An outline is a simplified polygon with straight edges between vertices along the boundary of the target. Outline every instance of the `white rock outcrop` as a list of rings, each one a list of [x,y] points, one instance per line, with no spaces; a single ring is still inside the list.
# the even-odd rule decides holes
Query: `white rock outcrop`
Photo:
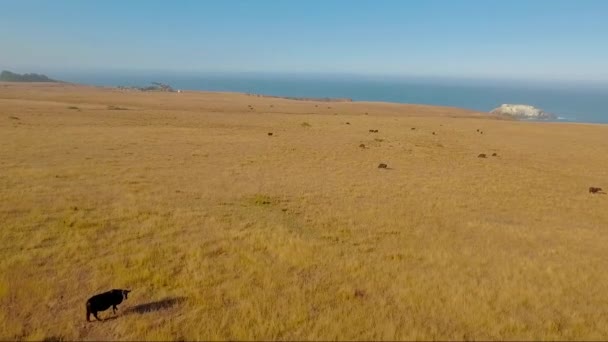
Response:
[[[501,106],[491,111],[492,114],[505,115],[517,118],[524,119],[533,119],[546,120],[553,119],[556,117],[554,115],[546,112],[541,109],[529,105],[513,104],[502,104]]]

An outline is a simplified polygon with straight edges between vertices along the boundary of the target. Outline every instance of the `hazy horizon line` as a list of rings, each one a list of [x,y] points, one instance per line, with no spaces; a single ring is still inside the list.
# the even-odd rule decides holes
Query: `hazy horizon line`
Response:
[[[20,66],[12,67],[2,66],[0,69],[18,73],[33,73],[44,74],[52,78],[52,73],[79,75],[94,75],[100,73],[125,73],[135,75],[156,74],[164,76],[168,75],[183,76],[211,75],[218,76],[290,76],[302,78],[315,78],[324,77],[354,79],[420,80],[462,81],[479,82],[531,83],[544,84],[551,83],[566,84],[585,84],[595,86],[608,86],[608,79],[567,78],[563,77],[529,77],[497,75],[461,74],[417,73],[396,72],[394,73],[380,72],[331,71],[271,70],[215,70],[193,69],[189,70],[183,69],[143,68],[115,67],[97,67],[93,68],[77,67],[69,68],[52,66],[46,67],[34,67]]]

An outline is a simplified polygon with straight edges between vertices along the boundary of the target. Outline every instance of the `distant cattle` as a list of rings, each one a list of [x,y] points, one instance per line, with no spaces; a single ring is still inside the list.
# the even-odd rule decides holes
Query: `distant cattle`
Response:
[[[479,153],[478,158],[486,158],[487,157],[486,154],[482,154],[484,153],[480,154]]]
[[[432,135],[436,135],[436,132],[432,132]]]
[[[388,165],[384,163],[380,163],[378,166],[378,168],[385,169],[389,166]]]
[[[359,147],[362,148],[366,148],[366,145],[364,144],[360,144]]]
[[[268,134],[268,136],[272,136],[273,134],[274,133],[270,132],[266,134]]]
[[[495,157],[497,156],[497,153],[493,153],[492,156]]]
[[[350,122],[347,122],[344,124],[349,125],[350,125]]]
[[[369,132],[374,133],[378,133],[378,132],[377,128],[376,130],[370,129]]]
[[[589,187],[589,193],[594,194],[605,194],[605,192],[601,189],[603,188],[597,187]]]
[[[416,130],[416,128],[414,127],[412,127],[411,130]]]

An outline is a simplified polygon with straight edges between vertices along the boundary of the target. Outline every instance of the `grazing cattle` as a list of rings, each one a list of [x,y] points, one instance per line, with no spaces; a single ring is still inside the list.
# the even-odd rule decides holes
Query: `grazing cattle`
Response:
[[[378,166],[378,168],[385,169],[389,166],[388,165],[384,163],[380,163]]]
[[[376,130],[370,129],[369,132],[374,133],[378,133],[378,130]]]
[[[411,130],[416,130],[416,128],[414,127],[412,127]]]
[[[434,132],[431,133],[434,135],[436,135],[436,133]]]
[[[478,158],[486,158],[487,157],[486,154],[482,154],[484,153],[480,154],[479,153]]]
[[[274,133],[270,132],[266,134],[268,134],[268,136],[272,136],[273,134]]]
[[[492,156],[495,157],[497,156],[497,153],[493,153]]]
[[[589,193],[596,194],[605,194],[605,192],[603,192],[602,188],[596,187],[589,187]]]
[[[360,148],[364,148],[367,146],[364,144],[360,144],[359,146]]]
[[[346,122],[347,125],[350,125],[350,122]]]
[[[98,312],[107,310],[108,308],[112,307],[114,315],[118,307],[115,307],[123,301],[127,299],[130,290],[115,289],[93,296],[87,300],[86,305],[86,318],[89,322],[91,313],[98,321],[102,321],[97,315]]]
[[[479,128],[478,130],[477,128],[476,132],[480,132]]]

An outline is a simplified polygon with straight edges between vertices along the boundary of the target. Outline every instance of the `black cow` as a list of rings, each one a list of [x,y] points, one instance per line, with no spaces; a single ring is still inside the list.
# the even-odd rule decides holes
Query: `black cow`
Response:
[[[589,187],[589,193],[595,194],[599,193],[600,194],[605,194],[605,192],[603,192],[602,188],[598,187]]]
[[[86,318],[89,322],[91,313],[98,321],[102,321],[96,314],[100,311],[104,311],[111,307],[112,307],[114,315],[117,309],[117,305],[121,303],[124,299],[126,300],[130,291],[131,290],[115,289],[106,292],[95,295],[88,299],[86,303]]]

